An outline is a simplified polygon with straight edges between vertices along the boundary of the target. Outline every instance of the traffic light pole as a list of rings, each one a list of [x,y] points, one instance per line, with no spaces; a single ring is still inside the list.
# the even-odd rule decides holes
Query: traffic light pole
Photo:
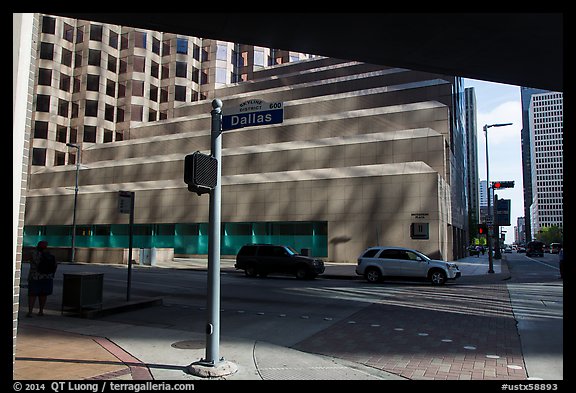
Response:
[[[222,136],[222,101],[215,98],[212,102],[211,121],[211,156],[217,160],[217,178],[215,187],[210,190],[209,219],[209,234],[207,284],[207,304],[208,320],[206,326],[206,358],[191,364],[188,369],[192,374],[203,377],[217,377],[231,374],[237,371],[236,365],[221,358],[219,354],[220,328],[220,241],[221,235],[220,231],[221,225],[221,166]]]

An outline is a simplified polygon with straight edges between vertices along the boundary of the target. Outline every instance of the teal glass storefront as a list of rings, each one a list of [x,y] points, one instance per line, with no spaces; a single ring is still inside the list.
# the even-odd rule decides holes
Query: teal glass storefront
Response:
[[[222,223],[221,232],[221,255],[235,255],[242,245],[250,243],[264,243],[283,244],[291,246],[297,250],[308,248],[313,256],[327,257],[327,222],[260,222]],[[173,224],[135,224],[133,232],[133,248],[173,248],[176,255],[184,254],[203,255],[208,254],[208,223],[177,223]],[[127,223],[117,225],[76,225],[75,247],[98,248],[129,248],[129,227]],[[47,240],[51,247],[71,247],[72,226],[46,225],[48,226],[24,226],[23,246],[34,246],[41,240]]]

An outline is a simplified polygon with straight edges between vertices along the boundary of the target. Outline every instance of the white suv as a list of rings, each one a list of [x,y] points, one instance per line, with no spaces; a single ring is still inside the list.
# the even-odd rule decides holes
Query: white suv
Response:
[[[399,247],[370,247],[362,252],[358,259],[358,263],[356,269],[356,274],[364,276],[368,281],[373,283],[382,281],[384,277],[395,278],[402,277],[428,279],[433,285],[441,285],[445,284],[447,280],[454,280],[462,275],[458,267],[455,263],[431,259],[417,250]]]

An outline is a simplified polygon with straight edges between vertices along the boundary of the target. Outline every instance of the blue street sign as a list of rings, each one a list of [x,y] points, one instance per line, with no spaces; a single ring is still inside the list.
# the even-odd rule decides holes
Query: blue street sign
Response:
[[[253,99],[242,103],[237,108],[233,108],[230,113],[223,113],[222,120],[222,129],[223,131],[236,129],[251,126],[257,126],[273,124],[278,124],[283,122],[283,102],[278,102],[270,103],[260,100]]]

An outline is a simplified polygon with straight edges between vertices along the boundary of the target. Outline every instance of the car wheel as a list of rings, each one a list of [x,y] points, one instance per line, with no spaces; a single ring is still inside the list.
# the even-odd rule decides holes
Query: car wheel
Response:
[[[305,279],[309,277],[308,268],[306,267],[298,267],[295,273],[296,278],[299,279]]]
[[[375,268],[369,268],[365,273],[365,277],[368,282],[373,283],[377,283],[381,281],[382,279],[382,275],[379,269]]]
[[[446,283],[447,277],[446,273],[443,271],[439,270],[435,270],[430,273],[429,278],[433,286],[434,285],[443,285]]]
[[[245,268],[245,275],[249,277],[256,277],[258,272],[257,273],[257,269],[253,266],[249,266]]]

